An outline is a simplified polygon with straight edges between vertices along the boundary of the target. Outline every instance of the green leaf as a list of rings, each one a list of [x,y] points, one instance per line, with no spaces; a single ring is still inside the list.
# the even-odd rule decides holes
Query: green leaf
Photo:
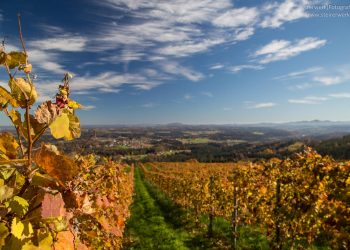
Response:
[[[6,62],[9,68],[12,69],[16,67],[17,67],[22,64],[26,64],[26,56],[24,52],[12,52],[8,53],[6,58]]]
[[[4,180],[8,180],[13,174],[15,172],[15,168],[11,167],[4,167],[2,168],[1,169],[0,174]]]
[[[14,196],[12,199],[6,202],[5,203],[5,207],[9,208],[11,212],[13,212],[20,216],[21,216],[25,215],[28,211],[29,204],[27,200],[23,199],[23,198],[18,196]]]
[[[36,172],[32,178],[31,185],[43,187],[54,187],[56,186],[56,182],[54,178],[47,174],[43,174]]]

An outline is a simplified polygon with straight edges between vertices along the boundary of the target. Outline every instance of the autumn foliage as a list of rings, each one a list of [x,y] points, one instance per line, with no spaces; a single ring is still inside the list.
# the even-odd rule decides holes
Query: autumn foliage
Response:
[[[82,108],[80,104],[72,100],[70,96],[70,84],[71,74],[65,74],[61,84],[59,84],[55,100],[49,100],[37,106],[36,111],[30,112],[36,105],[38,95],[34,82],[35,78],[32,73],[33,67],[29,62],[29,58],[23,41],[19,17],[20,37],[23,51],[17,51],[7,52],[4,43],[0,48],[0,65],[7,73],[9,78],[8,87],[0,86],[0,109],[10,120],[14,127],[16,132],[15,136],[9,132],[0,133],[0,249],[7,249],[110,249],[119,249],[126,219],[129,215],[128,208],[132,200],[133,188],[133,171],[132,167],[121,165],[105,159],[98,159],[93,155],[83,156],[77,155],[67,156],[60,153],[55,146],[47,144],[37,145],[37,142],[45,132],[49,130],[52,136],[57,139],[72,140],[79,137],[81,132],[79,119],[76,114],[76,109]]]
[[[145,177],[162,190],[178,204],[193,211],[194,215],[209,214],[226,218],[230,221],[234,221],[234,210],[235,198],[238,211],[236,221],[240,226],[249,225],[260,228],[261,233],[266,235],[272,247],[279,249],[283,247],[290,248],[309,246],[315,244],[327,245],[335,249],[346,249],[350,244],[350,210],[350,162],[338,162],[329,157],[323,157],[307,147],[304,152],[284,160],[274,159],[266,162],[250,163],[233,163],[217,164],[195,163],[149,163],[142,166]]]

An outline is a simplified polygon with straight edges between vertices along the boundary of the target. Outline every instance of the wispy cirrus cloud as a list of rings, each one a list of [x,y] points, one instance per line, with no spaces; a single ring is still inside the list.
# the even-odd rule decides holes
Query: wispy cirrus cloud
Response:
[[[271,108],[277,105],[277,103],[271,102],[261,102],[263,103],[258,103],[250,104],[246,107],[249,109],[264,109]]]
[[[311,3],[307,0],[286,0],[280,4],[276,3],[277,2],[264,6],[265,10],[270,13],[265,16],[260,24],[261,27],[266,28],[276,28],[280,27],[283,23],[293,21],[298,19],[310,17],[305,8]]]
[[[200,80],[204,78],[204,76],[202,73],[198,72],[174,62],[163,62],[159,65],[163,70],[163,71],[169,74],[182,76],[183,77],[187,79],[195,82]]]
[[[311,67],[304,70],[296,71],[283,75],[281,75],[273,78],[276,80],[288,80],[297,78],[301,78],[311,74],[312,73],[318,72],[324,69],[321,67]]]
[[[250,8],[244,7],[240,8],[234,8],[230,10],[225,12],[221,15],[217,17],[212,21],[215,26],[222,27],[227,27],[234,28],[242,26],[253,25],[256,21],[259,14],[258,10],[254,7]]]
[[[256,59],[256,61],[262,64],[265,64],[277,61],[285,60],[298,55],[302,53],[310,50],[317,49],[325,45],[327,40],[314,37],[307,37],[302,39],[298,39],[294,41],[280,40],[274,40],[268,44],[256,51],[253,55]]]
[[[85,37],[79,35],[77,36],[71,35],[66,34],[68,35],[62,35],[50,38],[37,40],[29,41],[28,45],[32,48],[43,50],[52,50],[66,52],[79,52],[86,51],[86,47],[88,39]]]
[[[321,102],[329,100],[329,98],[328,97],[312,96],[307,96],[302,98],[296,99],[289,99],[288,102],[292,104],[320,104]]]
[[[234,73],[237,73],[245,69],[248,69],[261,70],[265,68],[261,65],[235,65],[237,66],[232,66],[228,67],[228,70]]]
[[[298,81],[297,84],[287,87],[291,90],[302,90],[307,88],[318,87],[330,87],[336,85],[343,84],[350,81],[350,65],[337,65],[331,68],[327,67],[311,67],[304,70],[296,71],[283,75],[273,78],[276,80],[289,81],[293,82]]]

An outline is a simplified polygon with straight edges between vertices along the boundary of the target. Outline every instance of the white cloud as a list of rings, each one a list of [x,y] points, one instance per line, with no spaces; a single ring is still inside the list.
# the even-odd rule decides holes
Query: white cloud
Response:
[[[249,25],[253,24],[256,20],[258,16],[258,12],[256,8],[255,7],[251,8],[241,7],[243,8],[235,8],[228,11],[214,19],[213,22],[214,25],[220,27],[228,27],[232,28]]]
[[[104,93],[119,93],[121,86],[128,85],[140,90],[149,90],[159,85],[160,84],[157,78],[150,79],[144,75],[140,73],[128,74],[121,74],[114,72],[109,71],[93,76],[89,75],[81,76],[74,77],[71,82],[70,85],[73,95],[77,93],[78,94],[89,94],[96,91]],[[35,84],[40,95],[46,98],[51,96],[53,97],[57,90],[58,85],[57,81],[39,81]]]
[[[284,49],[290,45],[290,42],[285,40],[273,40],[273,41],[263,47],[255,52],[255,56],[265,55],[268,54],[272,54],[277,53],[283,49]]]
[[[50,52],[46,52],[41,50],[34,49],[30,49],[28,53],[29,57],[29,61],[34,65],[33,68],[33,72],[36,72],[35,66],[54,74],[63,74],[68,70],[65,70],[64,66],[58,63],[57,62],[59,57],[58,54]]]
[[[283,23],[288,22],[302,18],[307,18],[308,14],[306,11],[306,6],[311,3],[307,0],[286,0],[280,4],[271,4],[265,7],[271,13],[264,17],[262,22],[260,24],[261,27],[266,28],[276,28],[280,27]]]
[[[180,65],[176,63],[168,62],[164,62],[160,64],[160,67],[167,73],[175,75],[179,75],[188,79],[189,80],[194,81],[198,81],[204,78],[204,75],[201,73],[185,67]]]
[[[228,68],[230,72],[237,73],[241,71],[241,70],[248,69],[260,70],[264,68],[263,66],[259,65],[235,65],[237,66],[232,66]]]
[[[211,70],[215,70],[224,68],[224,65],[222,64],[215,64],[210,67]]]
[[[329,100],[329,98],[327,97],[310,96],[309,96],[299,99],[289,99],[288,102],[294,104],[320,104],[321,102]]]
[[[303,77],[312,73],[318,72],[324,69],[321,67],[311,67],[304,70],[292,72],[287,74],[275,77],[274,79],[279,80],[285,80],[290,79],[299,78]]]
[[[88,106],[84,106],[83,105],[82,110],[88,111],[96,108],[96,106],[92,105],[86,105]]]
[[[270,102],[266,102],[262,103],[257,103],[253,105],[248,107],[250,109],[258,109],[271,108],[277,105],[276,103]]]
[[[162,55],[172,56],[179,57],[183,57],[191,55],[197,53],[206,51],[211,47],[222,43],[225,41],[222,39],[217,39],[211,40],[207,39],[199,42],[189,42],[173,45],[166,46],[159,49],[156,52]]]
[[[350,93],[348,92],[342,92],[338,93],[333,93],[328,95],[332,98],[340,98],[338,99],[345,98],[350,98]]]
[[[321,84],[326,86],[333,85],[341,83],[343,79],[339,76],[323,76],[321,77],[314,77],[313,80],[317,82],[321,83]]]
[[[255,30],[253,27],[245,27],[247,28],[237,29],[235,32],[234,39],[237,41],[241,41],[246,40],[252,36],[254,34]]]
[[[51,50],[69,52],[79,52],[84,51],[88,40],[86,37],[81,36],[63,35],[64,36],[60,36],[44,39],[29,41],[28,43],[29,47],[42,50]]]
[[[326,44],[326,40],[313,37],[307,37],[302,39],[296,40],[292,42],[284,40],[274,40],[260,49],[254,53],[254,57],[258,57],[257,61],[262,64],[264,64],[276,61],[285,60],[291,57],[296,56],[304,52],[322,47]]]

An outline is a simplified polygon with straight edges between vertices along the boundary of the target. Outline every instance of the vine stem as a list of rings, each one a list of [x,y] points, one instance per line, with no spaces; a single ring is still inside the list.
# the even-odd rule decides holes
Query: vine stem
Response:
[[[29,101],[26,101],[26,113],[25,111],[26,119],[27,128],[28,138],[28,152],[27,150],[28,158],[28,169],[31,170],[32,154],[32,149],[33,143],[31,133],[31,129],[30,116],[29,112],[30,110],[29,105]]]
[[[33,142],[31,134],[31,130],[30,115],[30,107],[29,102],[30,100],[27,96],[26,99],[26,104],[25,106],[26,110],[25,112],[27,129],[28,145],[27,155],[28,159],[28,170],[31,171],[32,155],[32,150]],[[21,16],[22,15],[18,14],[18,27],[20,39],[22,46],[26,59],[26,65],[27,63],[27,54],[24,42],[22,33],[21,20]]]
[[[27,54],[24,42],[22,33],[21,20],[21,16],[18,12],[18,23],[19,33],[20,39],[24,53],[26,56],[26,65],[27,63]]]

